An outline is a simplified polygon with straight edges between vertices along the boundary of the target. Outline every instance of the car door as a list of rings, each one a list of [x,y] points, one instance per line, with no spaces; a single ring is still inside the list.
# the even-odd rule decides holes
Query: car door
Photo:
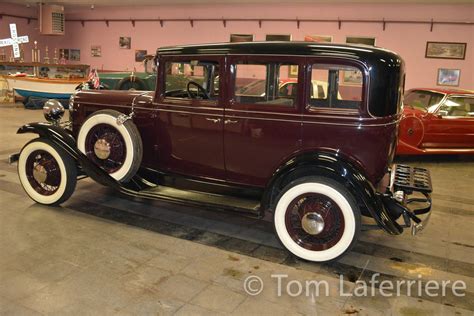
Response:
[[[425,136],[423,140],[422,146],[426,148],[474,148],[474,97],[466,95],[453,95],[445,99],[436,112],[432,114],[424,120],[425,126]]]
[[[223,180],[225,176],[223,149],[223,114],[222,99],[218,89],[221,66],[223,62],[222,58],[214,56],[196,58],[184,57],[163,57],[160,63],[160,77],[161,93],[158,99],[158,118],[157,127],[158,135],[157,148],[157,158],[158,168],[174,173],[193,176]]]
[[[231,56],[228,63],[229,71],[232,75],[229,81],[228,93],[230,100],[225,110],[224,129],[224,149],[227,180],[231,182],[263,186],[278,166],[300,149],[301,129],[301,112],[298,80],[301,75],[302,58],[290,58],[254,56]],[[290,80],[293,83],[291,89],[280,89],[281,84]]]

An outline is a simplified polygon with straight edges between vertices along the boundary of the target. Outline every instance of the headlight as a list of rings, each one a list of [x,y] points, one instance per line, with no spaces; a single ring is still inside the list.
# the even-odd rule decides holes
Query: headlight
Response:
[[[46,102],[45,103],[43,107],[43,112],[45,119],[49,122],[56,124],[60,121],[64,113],[64,108],[61,103],[57,100],[53,99],[51,99]]]

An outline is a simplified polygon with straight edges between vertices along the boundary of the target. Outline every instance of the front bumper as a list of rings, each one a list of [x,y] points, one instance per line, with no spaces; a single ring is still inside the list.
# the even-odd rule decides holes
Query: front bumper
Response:
[[[428,224],[431,214],[432,201],[430,194],[432,191],[431,179],[429,171],[423,168],[407,166],[399,164],[393,166],[391,173],[390,185],[382,199],[384,205],[393,221],[397,221],[401,217],[403,221],[402,227],[411,229],[412,234],[414,235],[423,230]]]

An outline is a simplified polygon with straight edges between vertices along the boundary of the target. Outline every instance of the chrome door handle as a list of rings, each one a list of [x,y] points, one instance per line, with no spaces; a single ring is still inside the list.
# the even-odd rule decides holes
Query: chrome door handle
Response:
[[[214,123],[218,123],[222,120],[221,119],[217,118],[206,118],[207,121],[210,121]]]
[[[226,124],[235,124],[239,122],[237,120],[233,120],[227,119],[223,122]]]

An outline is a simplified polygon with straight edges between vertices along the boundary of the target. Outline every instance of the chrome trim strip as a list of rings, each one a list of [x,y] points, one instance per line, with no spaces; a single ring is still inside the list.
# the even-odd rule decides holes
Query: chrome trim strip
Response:
[[[176,110],[162,109],[161,109],[157,109],[159,114],[159,112],[176,113],[180,113],[192,115],[210,116],[217,117],[223,117],[223,114],[204,113],[195,112],[183,111]]]
[[[231,116],[226,116],[226,118],[232,118],[245,119],[256,120],[275,121],[288,122],[302,124],[308,123],[309,124],[333,125],[344,126],[350,126],[357,127],[362,126],[367,127],[388,126],[392,125],[397,124],[399,123],[401,119],[388,123],[372,124],[365,124],[362,122],[358,124],[339,123],[323,122],[308,121],[300,120],[302,121],[296,120],[274,119],[265,118],[253,117]]]

